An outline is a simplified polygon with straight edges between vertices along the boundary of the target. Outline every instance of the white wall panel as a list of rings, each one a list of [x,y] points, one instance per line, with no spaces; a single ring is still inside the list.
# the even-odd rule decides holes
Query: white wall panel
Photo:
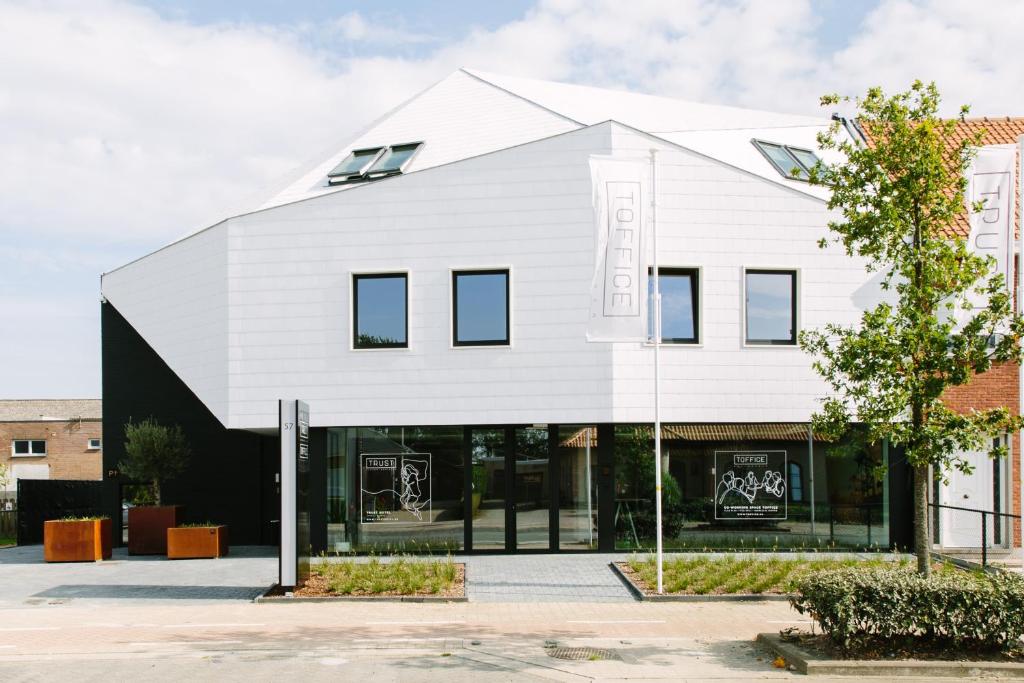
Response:
[[[226,424],[228,412],[228,310],[227,223],[221,223],[104,275],[101,281],[102,295],[113,305],[218,419]]]
[[[743,268],[772,266],[800,269],[800,327],[855,321],[864,305],[879,299],[877,283],[839,249],[818,250],[828,217],[822,201],[614,124],[603,124],[506,150],[235,218],[106,276],[103,292],[211,409],[231,428],[272,428],[277,422],[277,399],[289,395],[310,401],[313,425],[358,425],[631,422],[652,420],[652,349],[638,344],[592,344],[585,341],[593,260],[593,234],[588,157],[595,152],[645,156],[652,147],[659,148],[659,243],[662,266],[701,267],[702,343],[699,347],[664,347],[663,420],[681,422],[806,421],[826,391],[800,349],[743,346]],[[507,266],[512,269],[512,346],[479,349],[451,348],[450,277],[451,268]],[[409,272],[409,348],[404,350],[351,350],[350,273],[402,270]]]
[[[309,400],[315,425],[451,424],[604,420],[611,419],[611,348],[585,342],[593,252],[588,155],[610,151],[610,125],[571,133],[438,168],[241,217],[231,225],[229,254],[231,309],[229,352],[232,427],[272,427],[277,397],[291,394]],[[506,266],[511,268],[512,347],[451,348],[450,269]],[[350,273],[376,270],[409,271],[409,350],[351,350]]]

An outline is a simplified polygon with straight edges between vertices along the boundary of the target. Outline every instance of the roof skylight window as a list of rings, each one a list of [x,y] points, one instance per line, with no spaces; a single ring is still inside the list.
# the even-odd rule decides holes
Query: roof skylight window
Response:
[[[331,182],[341,182],[355,178],[361,177],[366,170],[380,155],[384,148],[376,147],[353,151],[327,174]]]
[[[755,139],[751,141],[776,169],[782,175],[786,178],[805,181],[809,180],[810,170],[816,166],[820,161],[816,154],[810,150]]]
[[[418,142],[390,146],[387,150],[366,172],[366,176],[371,178],[400,173],[422,145]]]

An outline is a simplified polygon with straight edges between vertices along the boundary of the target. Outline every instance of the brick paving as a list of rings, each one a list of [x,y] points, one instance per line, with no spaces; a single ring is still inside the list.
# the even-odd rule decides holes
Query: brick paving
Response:
[[[467,596],[471,602],[502,602],[525,603],[548,602],[627,602],[634,600],[621,581],[609,568],[609,562],[623,559],[625,555],[603,554],[566,554],[562,555],[504,555],[460,557],[459,561],[467,562]]]
[[[137,602],[168,601],[250,600],[277,580],[277,557],[275,548],[237,546],[231,548],[229,557],[213,560],[171,560],[158,556],[130,556],[124,548],[115,549],[112,560],[93,563],[43,563],[41,545],[0,549],[0,608],[27,605],[79,602],[91,603],[118,600]]]

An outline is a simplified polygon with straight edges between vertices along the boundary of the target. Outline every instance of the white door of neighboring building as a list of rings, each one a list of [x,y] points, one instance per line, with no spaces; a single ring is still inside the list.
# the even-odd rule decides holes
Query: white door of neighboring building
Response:
[[[994,461],[986,451],[966,452],[963,457],[974,467],[970,475],[955,470],[949,474],[949,484],[939,486],[939,503],[948,506],[993,512],[1002,512],[1002,501],[997,499],[997,487],[1002,486],[1001,468],[1005,465],[1003,460]],[[959,548],[980,548],[982,528],[982,515],[961,510],[942,509],[939,518],[939,544],[944,547]],[[1001,540],[1001,534],[997,533],[996,526],[1002,522],[988,514],[986,535],[989,547]]]

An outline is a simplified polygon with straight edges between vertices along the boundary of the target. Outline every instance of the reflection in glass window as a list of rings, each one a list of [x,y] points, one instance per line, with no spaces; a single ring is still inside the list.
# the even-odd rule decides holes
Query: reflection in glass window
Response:
[[[389,147],[387,151],[373,165],[367,172],[367,175],[386,174],[396,173],[400,172],[405,163],[414,155],[421,143],[412,143],[410,144],[396,145]]]
[[[659,286],[662,297],[662,343],[690,344],[698,343],[698,278],[696,269],[659,268]],[[653,314],[648,316],[648,339],[654,339],[654,307],[653,296],[654,282],[653,277],[649,277],[649,310]]]
[[[509,293],[508,282],[509,274],[507,270],[455,271],[453,277],[453,343],[457,346],[490,345],[509,345]]]
[[[353,275],[354,348],[407,348],[407,275],[403,273]]]
[[[46,440],[14,440],[12,444],[12,455],[38,455],[42,456],[46,455]]]
[[[382,148],[377,147],[353,151],[335,167],[328,173],[328,177],[333,180],[338,179],[345,179],[351,176],[357,176],[361,175],[368,165],[376,159]]]
[[[746,343],[751,344],[782,345],[796,345],[796,271],[748,270],[745,275],[746,309]]]
[[[791,501],[795,502],[803,502],[803,491],[802,468],[800,464],[792,461],[788,463],[789,473]]]

